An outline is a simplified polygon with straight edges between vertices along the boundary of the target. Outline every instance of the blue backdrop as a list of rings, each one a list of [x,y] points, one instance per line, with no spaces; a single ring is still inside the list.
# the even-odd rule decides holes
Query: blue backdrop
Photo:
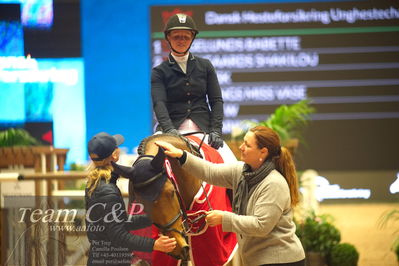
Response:
[[[171,1],[151,0],[143,1],[121,0],[105,1],[81,0],[82,36],[82,49],[85,65],[85,75],[87,139],[100,131],[104,131],[114,134],[119,133],[125,136],[125,145],[131,154],[133,148],[137,146],[142,139],[152,133],[151,123],[152,119],[150,92],[150,5],[173,5],[243,3],[282,2],[322,2],[320,1],[261,1],[225,0],[211,1],[179,0]]]

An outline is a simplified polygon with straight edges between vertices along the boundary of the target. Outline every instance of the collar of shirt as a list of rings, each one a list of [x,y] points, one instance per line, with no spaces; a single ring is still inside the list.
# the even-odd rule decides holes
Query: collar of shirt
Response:
[[[177,63],[180,67],[182,71],[186,74],[187,68],[187,63],[189,55],[189,53],[186,54],[186,55],[179,57],[172,54],[173,57]]]
[[[189,53],[185,54],[187,55],[181,56],[176,56],[172,54],[173,57],[177,63],[186,63],[188,61]]]

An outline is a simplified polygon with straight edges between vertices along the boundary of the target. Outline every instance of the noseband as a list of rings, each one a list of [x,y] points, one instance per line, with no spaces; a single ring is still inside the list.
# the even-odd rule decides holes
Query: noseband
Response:
[[[156,223],[152,223],[163,233],[169,232],[173,231],[178,233],[186,239],[187,239],[187,235],[195,235],[199,233],[206,226],[204,221],[200,226],[196,225],[206,218],[206,211],[200,211],[193,213],[188,214],[183,200],[180,192],[169,161],[168,159],[165,159],[165,163],[161,172],[148,179],[145,181],[138,183],[134,183],[134,189],[137,190],[149,186],[160,178],[161,178],[166,174],[169,180],[173,186],[179,202],[180,210],[170,221],[163,225]],[[180,231],[172,227],[176,223],[180,217],[182,217],[183,231]],[[209,209],[212,210],[209,200],[205,192],[206,199],[208,203]],[[149,155],[142,155],[136,162],[144,157],[148,157],[153,158]]]
[[[161,172],[142,182],[136,182],[132,185],[135,190],[149,186],[165,175],[174,186],[174,190],[178,198],[180,209],[178,213],[167,223],[164,225],[153,223],[163,234],[167,232],[177,232],[188,242],[187,235],[195,235],[202,231],[206,225],[205,221],[206,213],[205,211],[200,211],[188,214],[180,192],[169,161],[166,157]],[[204,136],[198,148],[192,145],[188,139],[184,137],[180,137],[185,143],[191,153],[198,157],[202,157],[200,150],[205,137],[205,132],[192,132],[184,135],[189,135],[199,133],[203,133]],[[142,141],[139,146],[138,153],[141,154],[135,163],[144,157],[155,158],[151,155],[145,155],[143,151],[145,146],[145,141]],[[182,216],[183,231],[180,231],[172,227],[179,219]],[[212,210],[207,194],[205,192],[206,199],[210,210]],[[177,256],[170,253],[167,254],[177,259],[181,259]],[[201,223],[202,220],[202,224],[199,227],[197,224]],[[204,192],[205,190],[201,182]]]
[[[177,196],[179,201],[180,210],[169,222],[164,225],[153,223],[163,233],[169,232],[173,231],[178,233],[187,240],[186,230],[188,228],[186,227],[187,215],[184,204],[175,179],[170,169],[170,173],[165,170],[165,166],[168,170],[170,167],[170,163],[168,159],[165,159],[165,162],[162,171],[147,180],[143,182],[138,183],[134,183],[134,190],[137,190],[141,188],[149,186],[160,178],[167,174],[168,179],[173,185]],[[183,232],[171,227],[176,223],[180,217],[183,217]],[[154,158],[150,155],[141,155],[137,160],[145,159],[142,157],[147,157]],[[171,175],[173,176],[171,179]]]

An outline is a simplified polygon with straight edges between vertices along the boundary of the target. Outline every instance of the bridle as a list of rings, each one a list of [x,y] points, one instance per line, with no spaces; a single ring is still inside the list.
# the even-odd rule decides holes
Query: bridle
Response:
[[[196,234],[204,228],[205,224],[197,228],[193,225],[197,222],[205,218],[206,214],[204,211],[192,214],[188,214],[176,180],[173,173],[169,159],[165,158],[165,160],[162,171],[150,178],[145,181],[139,183],[135,182],[134,185],[134,190],[138,190],[141,188],[149,186],[160,178],[161,178],[166,174],[168,179],[172,184],[174,186],[174,190],[177,196],[179,203],[180,210],[170,221],[163,225],[156,223],[152,223],[163,233],[169,232],[173,231],[178,233],[182,236],[187,240],[187,236],[191,234]],[[172,227],[176,223],[181,216],[182,218],[183,229],[184,230],[180,231]],[[136,162],[147,157],[151,158],[154,156],[148,155],[141,155]],[[204,188],[203,189],[205,193],[207,202],[210,210],[212,210],[209,200]],[[196,215],[198,216],[193,218],[190,217]]]
[[[153,223],[156,227],[160,229],[162,233],[164,233],[172,231],[176,232],[183,236],[185,238],[187,238],[185,231],[186,230],[180,231],[172,227],[178,220],[182,215],[184,217],[180,200],[181,198],[180,193],[176,190],[176,186],[172,183],[175,188],[175,192],[177,193],[179,200],[180,207],[180,211],[168,222],[164,225],[159,224],[157,223]],[[163,170],[159,173],[146,180],[142,182],[135,182],[133,186],[135,191],[137,192],[140,188],[143,188],[149,186],[161,178],[166,174],[165,167],[163,167]],[[140,160],[147,159],[146,156],[149,159],[154,157],[150,155],[141,155],[136,161],[135,163]]]
[[[195,230],[194,224],[200,220],[206,218],[206,212],[202,211],[192,214],[187,213],[187,209],[182,198],[178,185],[173,173],[171,165],[168,159],[166,157],[165,160],[164,167],[163,171],[166,171],[167,176],[173,185],[179,201],[180,209],[180,216],[176,217],[176,221],[181,215],[183,219],[182,222],[185,236],[188,235],[195,234],[202,230],[205,225],[205,223],[200,227]],[[207,195],[201,183],[201,185],[206,195],[206,199],[210,209],[212,209]],[[197,215],[197,217],[191,218],[191,216],[194,216]],[[172,219],[171,223],[174,220]]]
[[[166,157],[161,172],[142,182],[134,182],[133,188],[137,193],[139,189],[149,186],[167,174],[167,179],[171,182],[174,187],[174,191],[178,199],[180,210],[170,221],[163,225],[157,223],[153,223],[163,234],[170,232],[175,232],[179,234],[188,242],[188,235],[194,235],[203,230],[206,224],[205,222],[206,212],[202,210],[192,214],[188,214],[186,210],[187,210],[182,197],[171,167],[170,162]],[[181,138],[189,149],[189,152],[197,156],[202,158],[200,150],[206,134],[198,147],[193,146],[185,136],[204,132],[195,132],[184,134]],[[143,149],[144,143],[142,142],[139,147],[138,153],[141,154],[134,164],[143,159],[153,159],[155,156],[143,154]],[[180,231],[172,227],[180,218],[182,218],[183,230]],[[201,183],[210,210],[212,210],[206,191]],[[199,227],[194,225],[203,219],[203,223]],[[177,259],[181,259],[177,256],[170,253],[167,254]]]

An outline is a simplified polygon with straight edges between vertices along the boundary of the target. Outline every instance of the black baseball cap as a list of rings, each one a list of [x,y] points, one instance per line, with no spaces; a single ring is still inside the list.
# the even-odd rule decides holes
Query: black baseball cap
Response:
[[[103,160],[111,155],[118,146],[124,142],[124,138],[123,136],[119,134],[113,135],[113,136],[105,132],[103,132],[96,134],[88,143],[88,149],[89,155],[94,154],[98,156],[95,158],[90,158],[94,161],[99,161]]]

